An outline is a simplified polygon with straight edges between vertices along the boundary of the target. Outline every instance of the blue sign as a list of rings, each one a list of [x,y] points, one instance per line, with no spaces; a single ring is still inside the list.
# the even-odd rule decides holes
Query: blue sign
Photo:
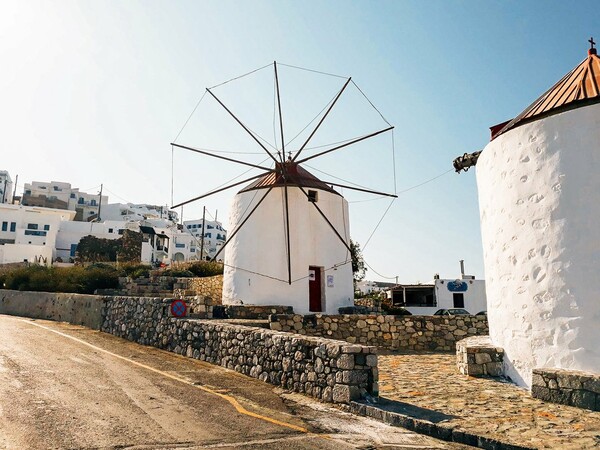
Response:
[[[187,307],[186,303],[182,300],[174,300],[171,304],[170,311],[171,309],[171,314],[175,317],[184,317],[187,311]]]
[[[448,282],[447,287],[450,292],[466,292],[468,289],[468,285],[465,281],[458,280],[454,281]]]

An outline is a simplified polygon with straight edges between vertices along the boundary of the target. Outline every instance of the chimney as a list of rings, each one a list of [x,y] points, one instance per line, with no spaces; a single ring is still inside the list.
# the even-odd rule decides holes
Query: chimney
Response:
[[[459,263],[460,261],[461,275],[461,279],[463,279],[465,275],[464,266],[464,260],[460,260]]]

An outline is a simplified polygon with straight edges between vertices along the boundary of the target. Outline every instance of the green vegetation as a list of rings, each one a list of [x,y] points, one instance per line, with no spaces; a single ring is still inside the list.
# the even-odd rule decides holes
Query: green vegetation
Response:
[[[6,289],[25,291],[64,292],[73,293],[92,294],[97,289],[107,289],[118,288],[119,271],[110,266],[97,264],[86,267],[79,266],[67,267],[56,267],[34,266],[10,268],[0,271],[0,286]]]
[[[173,268],[153,270],[150,265],[138,264],[121,264],[117,267],[110,263],[97,262],[86,266],[78,265],[70,267],[48,267],[35,265],[27,266],[0,266],[0,288],[24,291],[60,292],[71,293],[93,294],[96,289],[119,289],[119,277],[142,278],[147,278],[151,275],[156,276],[185,277],[205,277],[223,274],[223,265],[219,263],[197,261],[199,262],[180,264]]]

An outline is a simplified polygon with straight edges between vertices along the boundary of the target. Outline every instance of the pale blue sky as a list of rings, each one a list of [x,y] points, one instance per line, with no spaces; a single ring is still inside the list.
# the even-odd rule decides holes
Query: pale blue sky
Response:
[[[169,145],[207,87],[275,61],[352,77],[395,127],[397,186],[399,192],[449,170],[454,156],[482,148],[490,140],[488,127],[513,117],[585,57],[590,35],[600,40],[595,2],[533,1],[189,1],[54,1],[0,1],[0,123],[2,131],[0,168],[19,176],[19,184],[35,180],[67,181],[84,190],[104,184],[112,201],[171,203],[171,149]],[[449,173],[426,185],[400,195],[365,250],[367,263],[383,276],[398,276],[401,282],[428,282],[437,271],[444,277],[456,277],[459,259],[465,259],[467,271],[482,278],[483,271],[475,172],[459,175]],[[282,102],[290,133],[303,127],[342,85],[343,79],[323,77],[282,68]],[[393,190],[389,137],[382,137],[369,144],[322,162],[324,171],[378,189]],[[271,73],[262,72],[218,89],[235,110],[272,142],[273,96]],[[175,152],[175,202],[204,193],[244,170],[193,155]],[[230,149],[242,143],[233,126],[205,99],[177,142]],[[355,92],[349,92],[336,115],[314,144],[332,142],[384,127]],[[351,235],[363,246],[389,203],[385,200],[351,204]],[[204,203],[224,220],[235,189]],[[201,215],[201,203],[183,210],[187,220]],[[248,140],[244,151],[257,152]],[[350,201],[367,198],[347,194]],[[369,279],[383,279],[370,270]]]

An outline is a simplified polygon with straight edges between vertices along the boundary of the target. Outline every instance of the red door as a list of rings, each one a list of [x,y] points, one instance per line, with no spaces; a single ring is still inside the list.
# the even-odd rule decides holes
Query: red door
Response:
[[[309,311],[314,312],[322,312],[321,285],[321,272],[320,267],[313,266],[309,266]]]

